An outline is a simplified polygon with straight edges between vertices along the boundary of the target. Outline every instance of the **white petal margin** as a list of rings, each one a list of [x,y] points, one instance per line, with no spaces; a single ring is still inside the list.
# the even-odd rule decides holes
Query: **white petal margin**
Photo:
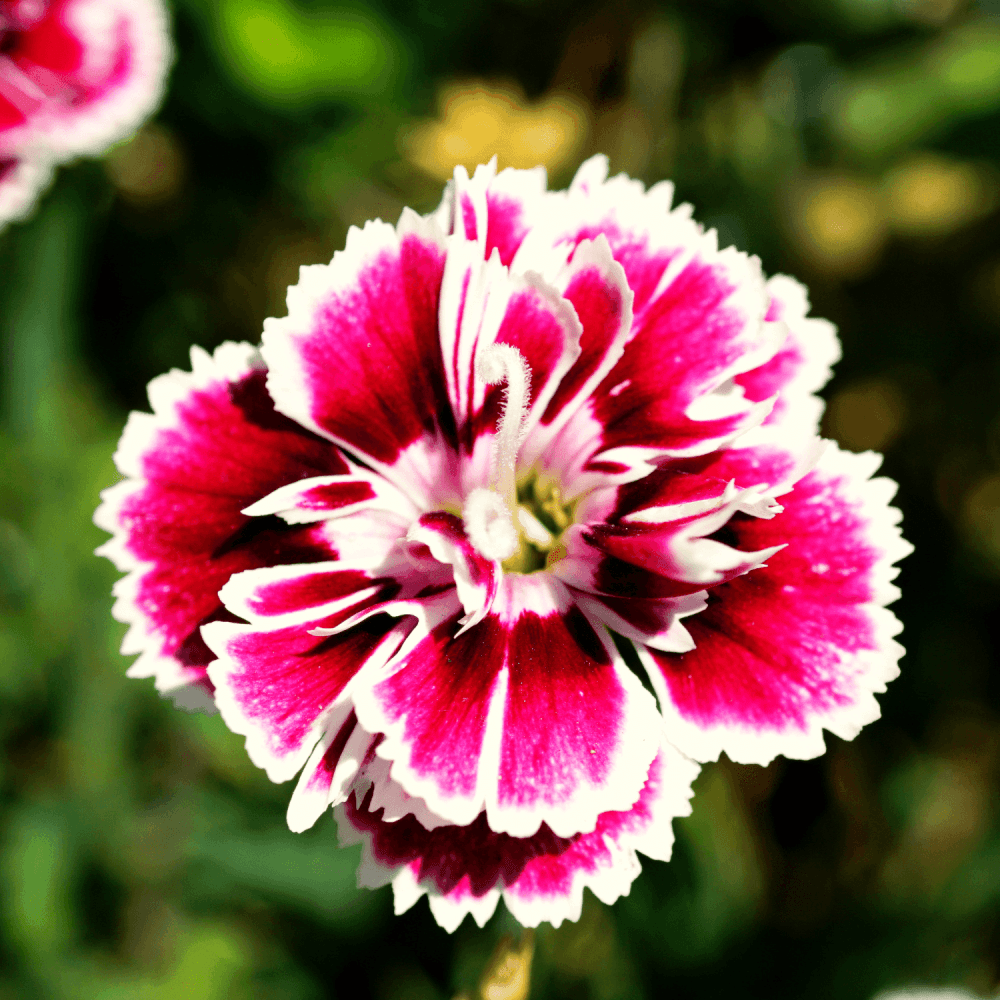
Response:
[[[115,619],[130,626],[121,646],[122,655],[140,655],[127,671],[128,678],[154,678],[156,690],[169,697],[180,707],[192,710],[215,711],[211,697],[200,685],[191,686],[204,672],[186,670],[174,657],[163,653],[163,637],[137,605],[136,596],[142,577],[155,566],[137,559],[127,548],[128,534],[121,521],[122,506],[130,497],[146,488],[142,465],[143,457],[154,449],[156,436],[162,431],[181,426],[178,408],[196,392],[222,382],[236,382],[263,365],[258,350],[250,344],[225,342],[211,356],[197,345],[190,349],[191,372],[174,369],[149,383],[148,392],[152,413],[134,412],[130,414],[114,457],[117,470],[127,479],[101,492],[102,502],[94,514],[94,523],[113,536],[96,550],[96,554],[108,558],[118,570],[128,574],[114,584],[112,592],[116,600],[111,613]]]
[[[5,169],[0,163],[0,230],[5,224],[23,219],[31,212],[39,195],[52,182],[53,168],[49,160],[36,156],[17,160]]]
[[[482,927],[502,897],[511,913],[523,926],[534,927],[545,921],[557,927],[565,920],[579,920],[584,889],[588,888],[607,904],[627,894],[641,868],[637,852],[658,860],[670,860],[674,839],[672,819],[690,814],[691,785],[700,768],[662,739],[659,752],[651,765],[640,799],[629,811],[603,813],[595,831],[579,835],[553,853],[542,850],[529,860],[510,884],[500,882],[479,896],[472,893],[468,874],[449,892],[442,892],[432,877],[420,879],[422,857],[399,866],[375,857],[372,832],[357,829],[343,805],[335,811],[341,845],[361,843],[364,848],[358,874],[359,886],[373,888],[392,883],[395,913],[400,914],[411,908],[423,895],[427,895],[432,914],[443,928],[452,933],[468,914]],[[496,850],[519,848],[515,841],[499,836]],[[461,850],[461,828],[455,828],[456,850]]]
[[[780,555],[800,562],[791,575],[777,559],[718,590],[719,602],[689,621],[697,645],[690,657],[710,656],[704,634],[699,638],[698,626],[731,599],[736,613],[742,606],[735,590],[769,577],[770,594],[780,585],[787,621],[769,621],[766,608],[747,612],[746,634],[781,654],[793,649],[797,640],[805,654],[836,653],[836,663],[819,672],[803,658],[796,666],[798,680],[789,673],[781,678],[773,702],[774,720],[749,721],[749,712],[743,719],[736,689],[724,717],[711,722],[682,711],[654,657],[661,655],[637,643],[640,658],[646,667],[658,699],[669,737],[683,752],[700,761],[716,760],[723,751],[734,762],[765,765],[779,755],[806,760],[825,753],[824,729],[845,740],[852,740],[863,727],[881,716],[876,698],[899,673],[898,662],[905,650],[895,639],[903,625],[885,606],[898,598],[896,562],[914,550],[900,534],[901,511],[889,505],[898,485],[885,477],[872,478],[883,457],[871,452],[852,454],[830,444],[815,470],[795,488],[812,491],[797,500],[795,491],[784,496],[785,511],[766,524],[778,534],[797,508],[809,510],[833,495],[842,512],[834,511],[825,526],[831,537],[826,563],[817,549],[797,558],[796,536],[789,523],[788,545]],[[836,591],[838,544],[850,545],[853,540],[868,546],[877,554],[865,573],[872,600],[853,603],[849,594],[830,593],[825,605],[834,611],[850,607],[870,629],[871,647],[852,650],[830,638],[811,635],[810,600],[822,612],[821,602],[801,585],[803,575],[832,583]],[[702,675],[700,700],[704,706],[713,674],[727,678],[741,668],[728,658],[726,662],[694,661],[689,673]],[[846,538],[845,518],[853,512],[862,524],[858,539]],[[806,545],[820,534],[818,530],[797,540]],[[853,555],[842,556],[843,566],[853,563]],[[815,691],[827,684],[831,691]]]

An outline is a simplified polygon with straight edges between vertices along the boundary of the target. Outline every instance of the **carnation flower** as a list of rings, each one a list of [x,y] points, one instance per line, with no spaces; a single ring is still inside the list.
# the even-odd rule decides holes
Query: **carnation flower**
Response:
[[[170,54],[166,15],[160,0],[0,0],[0,227],[27,214],[58,163],[83,155],[98,154],[130,134],[160,101]]]
[[[832,325],[809,317],[805,289],[787,277],[764,279],[757,259],[717,245],[662,183],[647,191],[597,157],[583,164],[568,192],[546,192],[543,170],[457,169],[437,212],[354,229],[330,265],[306,267],[288,294],[288,316],[266,321],[262,347],[226,343],[211,356],[194,347],[191,373],[173,372],[150,383],[151,414],[131,414],[115,459],[125,480],[107,491],[95,520],[114,536],[101,550],[129,574],[116,585],[116,617],[130,624],[122,652],[140,654],[130,670],[187,707],[214,705],[274,782],[299,777],[287,811],[290,828],[304,830],[332,805],[343,842],[362,841],[361,885],[392,883],[398,912],[426,893],[438,922],[452,930],[469,912],[482,924],[502,898],[524,925],[578,918],[584,886],[608,902],[627,892],[639,868],[636,853],[669,859],[672,818],[687,813],[697,763],[719,757],[764,764],[779,753],[804,759],[824,752],[823,729],[849,740],[880,711],[874,697],[897,672],[899,624],[884,606],[896,597],[893,563],[910,549],[899,535],[891,481],[873,478],[878,456],[849,454],[818,438],[819,390],[840,352]]]

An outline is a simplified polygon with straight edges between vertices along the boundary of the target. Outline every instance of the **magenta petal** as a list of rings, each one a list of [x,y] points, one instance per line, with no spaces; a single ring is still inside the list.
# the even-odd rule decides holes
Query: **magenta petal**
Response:
[[[193,348],[191,373],[175,372],[152,381],[149,392],[154,414],[132,413],[116,454],[118,469],[130,478],[106,491],[94,521],[115,536],[99,550],[130,574],[116,585],[115,616],[131,625],[122,652],[142,654],[130,670],[130,676],[155,677],[161,692],[205,682],[205,666],[214,658],[199,636],[200,624],[225,616],[217,593],[234,573],[257,567],[325,560],[337,557],[319,527],[288,527],[276,518],[252,519],[240,511],[280,485],[327,472],[347,471],[338,449],[306,432],[274,411],[264,386],[265,374],[255,349],[247,345],[225,344],[212,356]]]
[[[509,266],[542,207],[546,194],[546,174],[544,168],[538,167],[529,170],[503,169],[490,181],[486,193],[488,223],[485,253],[487,258],[496,250],[503,264]]]
[[[601,813],[592,832],[560,838],[544,825],[531,837],[518,838],[491,830],[483,812],[469,825],[425,829],[411,816],[389,824],[366,799],[360,804],[352,797],[336,812],[343,842],[360,840],[366,845],[359,878],[363,884],[393,883],[397,913],[405,911],[426,892],[434,916],[445,929],[452,932],[470,912],[480,926],[491,915],[501,894],[515,918],[528,927],[547,921],[557,926],[565,919],[578,920],[585,886],[607,903],[627,893],[640,868],[635,851],[663,860],[669,859],[673,842],[672,819],[690,813],[690,785],[699,768],[664,742],[650,766],[636,802],[627,810]]]
[[[480,786],[480,762],[490,708],[496,694],[506,635],[492,615],[461,635],[456,635],[461,615],[458,611],[438,624],[414,648],[397,659],[393,673],[368,691],[358,691],[355,699],[361,721],[369,731],[386,733],[395,777],[409,794],[425,799],[433,811],[449,819],[470,821],[480,811],[484,796]],[[398,754],[392,748],[401,743]]]
[[[591,829],[603,807],[628,808],[635,800],[655,749],[657,718],[654,702],[623,663],[606,634],[600,634],[574,606],[566,588],[544,574],[506,576],[492,611],[479,623],[457,636],[458,614],[443,622],[394,662],[394,672],[370,689],[354,694],[359,717],[367,730],[386,733],[378,754],[393,762],[393,776],[410,795],[423,799],[434,813],[454,823],[470,823],[485,806],[491,830],[530,836],[543,821],[559,834]]]
[[[711,537],[738,513],[748,511],[757,516],[772,516],[775,508],[755,491],[740,491],[731,483],[692,474],[679,473],[667,466],[642,480],[617,488],[612,513],[603,520],[572,525],[562,536],[567,555],[553,566],[553,572],[569,584],[584,591],[621,598],[668,598],[694,594],[705,586],[716,585],[758,567],[776,550],[772,547],[748,553]],[[602,509],[612,505],[593,501],[580,506]]]
[[[624,270],[614,259],[606,239],[602,235],[595,241],[585,241],[577,247],[571,260],[553,279],[556,288],[573,307],[581,328],[579,352],[571,368],[562,376],[557,389],[547,401],[538,425],[525,444],[524,461],[529,464],[544,453],[547,446],[619,360],[632,333],[632,308],[633,294],[626,281]],[[545,466],[559,465],[549,457],[543,460]]]
[[[378,473],[367,470],[348,462],[349,470],[346,474],[314,478],[291,483],[277,490],[245,509],[244,513],[253,516],[277,515],[290,524],[304,523],[344,517],[361,512],[367,512],[377,518],[383,511],[396,515],[405,522],[411,522],[420,511],[406,495]]]
[[[543,167],[526,170],[507,168],[496,174],[496,159],[487,164],[479,165],[471,179],[463,166],[456,167],[453,179],[447,184],[442,202],[433,217],[446,234],[458,232],[468,240],[479,244],[483,259],[488,260],[496,250],[502,265],[509,266],[550,195],[546,192],[546,173]]]
[[[746,399],[761,401],[779,394],[779,399],[765,422],[765,426],[788,422],[812,395],[823,387],[830,378],[832,366],[841,356],[835,329],[828,321],[809,316],[809,303],[806,288],[783,274],[770,279],[767,285],[770,301],[766,318],[768,322],[783,324],[787,332],[781,347],[771,359],[755,369],[736,376],[735,381],[743,388]],[[798,429],[815,435],[822,406],[819,400],[814,401],[815,418]]]
[[[699,760],[713,759],[723,750],[734,761],[765,764],[778,754],[804,759],[824,752],[823,728],[849,740],[880,713],[875,697],[898,672],[897,661],[903,650],[893,639],[901,627],[884,605],[896,598],[893,563],[911,550],[898,533],[898,512],[888,505],[895,485],[884,479],[868,479],[877,466],[877,455],[852,455],[831,446],[817,468],[782,499],[786,509],[774,520],[738,519],[729,526],[740,546],[754,547],[784,541],[787,545],[768,559],[768,565],[712,590],[708,609],[686,622],[696,648],[681,655],[641,650],[659,695],[672,741]]]
[[[409,627],[384,615],[376,616],[347,631],[335,635],[315,636],[301,625],[267,630],[239,624],[215,623],[204,626],[203,637],[218,658],[209,668],[209,675],[216,688],[216,702],[230,730],[245,735],[248,755],[275,782],[287,781],[302,768],[353,679],[367,665],[374,669],[388,660],[402,641]],[[339,624],[340,615],[314,622],[319,628]]]
[[[358,729],[356,715],[348,702],[344,702],[328,721],[323,736],[317,744],[303,769],[287,810],[288,827],[294,832],[301,832],[311,827],[329,806],[344,800],[344,791],[356,774],[360,763],[360,755],[354,757],[344,752],[355,735],[367,736],[369,744],[372,738]]]
[[[438,305],[444,261],[443,236],[434,224],[405,211],[397,228],[378,222],[350,231],[345,250],[336,254],[331,265],[303,267],[299,283],[288,290],[289,316],[265,321],[262,352],[269,365],[268,387],[279,410],[318,433],[347,447],[416,499],[423,484],[431,489],[440,475],[439,453],[455,440],[454,422],[448,402],[438,335]]]
[[[476,373],[478,351],[496,342],[512,345],[526,361],[531,377],[530,405],[525,430],[536,422],[579,354],[581,327],[571,304],[560,295],[559,291],[535,275],[511,275],[495,255],[484,263],[477,245],[454,235],[450,239],[441,292],[440,332],[448,392],[451,399],[463,455],[473,457],[462,483],[464,490],[486,485],[486,467],[476,446],[484,443],[487,452],[503,408],[504,388],[486,384]],[[450,499],[441,493],[441,501]]]

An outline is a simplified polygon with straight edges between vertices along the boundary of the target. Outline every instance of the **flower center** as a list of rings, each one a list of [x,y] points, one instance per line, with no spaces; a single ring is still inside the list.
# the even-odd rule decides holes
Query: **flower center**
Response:
[[[551,477],[532,472],[527,478],[523,478],[517,487],[518,513],[518,544],[516,550],[503,561],[504,570],[511,572],[530,573],[542,570],[560,558],[563,553],[562,532],[573,523],[575,503],[568,503],[563,500],[558,482]]]
[[[506,571],[525,573],[540,571],[561,556],[561,534],[573,521],[573,505],[562,500],[559,484],[550,477],[531,472],[517,483],[517,455],[525,435],[525,422],[530,400],[530,370],[519,350],[508,344],[494,344],[479,352],[476,367],[477,374],[487,385],[506,384],[506,392],[491,459],[490,487],[472,490],[466,500],[462,514],[468,537],[477,550],[487,558],[499,560]]]

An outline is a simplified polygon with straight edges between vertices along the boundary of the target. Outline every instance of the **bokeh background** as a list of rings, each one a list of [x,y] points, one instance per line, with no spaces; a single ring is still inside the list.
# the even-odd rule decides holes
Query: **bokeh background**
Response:
[[[187,716],[156,697],[149,682],[125,682],[120,626],[110,618],[112,567],[91,555],[104,536],[89,522],[100,489],[117,479],[110,457],[129,408],[144,408],[147,380],[172,366],[186,367],[188,345],[257,339],[302,264],[328,261],[353,223],[434,206],[454,164],[546,165],[556,187],[594,150],[648,183],[668,176],[720,238],[809,283],[816,312],[839,324],[845,355],[829,388],[825,432],[850,449],[883,449],[915,549],[900,575],[906,656],[876,724],[814,762],[706,766],[670,865],[648,861],[630,896],[609,909],[588,897],[581,923],[538,933],[532,989],[534,998],[746,997],[863,1000],[901,983],[960,984],[990,996],[1000,981],[1000,669],[1000,4],[994,0],[611,0],[385,0],[336,6],[323,0],[175,0],[176,63],[163,112],[105,160],[65,168],[33,219],[0,235],[0,334],[3,346],[0,466],[0,998],[211,1000],[232,998],[432,1000],[473,988],[508,916],[446,936],[422,904],[394,919],[389,893],[354,889],[355,851],[339,851],[330,817],[302,836],[284,827],[289,786],[272,787],[217,717]]]

